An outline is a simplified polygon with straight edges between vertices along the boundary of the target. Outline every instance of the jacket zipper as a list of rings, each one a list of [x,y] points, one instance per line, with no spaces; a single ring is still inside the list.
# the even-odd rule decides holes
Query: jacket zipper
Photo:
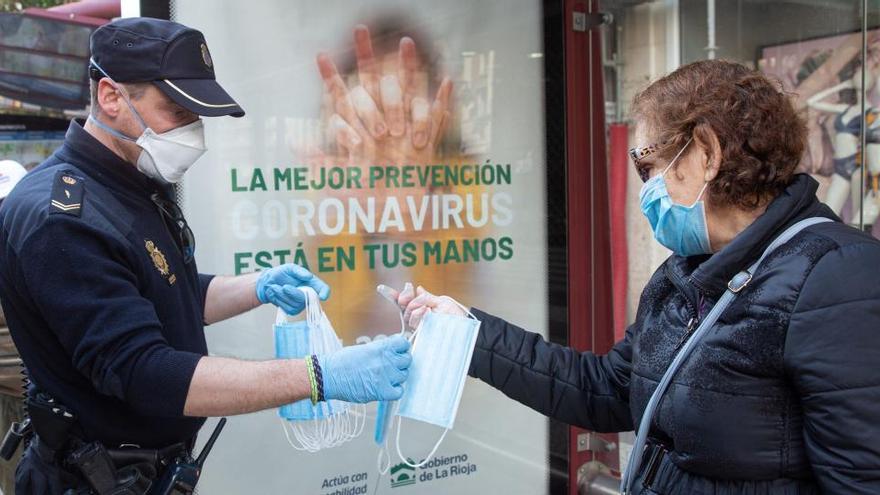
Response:
[[[701,295],[695,304],[687,294],[686,286],[688,282],[680,277],[667,266],[665,270],[668,278],[684,297],[690,316],[685,332],[681,337],[674,349],[673,353],[677,353],[680,349],[687,341],[694,332],[702,317],[701,313],[702,297]]]
[[[689,339],[694,332],[697,326],[698,319],[693,317],[689,320],[686,331],[682,336],[675,347],[673,352],[677,353],[680,349]]]
[[[698,298],[695,302],[690,296],[687,289],[689,282],[681,277],[670,268],[667,266],[665,269],[666,275],[669,280],[684,297],[691,311],[690,312],[693,317],[698,317],[699,308],[698,306],[700,302]],[[696,307],[696,310],[692,309]]]

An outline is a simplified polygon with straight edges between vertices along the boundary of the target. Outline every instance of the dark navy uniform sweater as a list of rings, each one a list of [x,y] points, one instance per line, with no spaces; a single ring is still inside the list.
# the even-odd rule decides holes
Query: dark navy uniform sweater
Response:
[[[13,339],[21,353],[35,388],[46,392],[75,412],[88,440],[100,440],[112,447],[125,442],[153,448],[193,438],[205,419],[182,416],[191,377],[200,358],[208,353],[203,330],[205,297],[212,276],[199,275],[194,261],[185,263],[172,223],[167,222],[149,196],[156,191],[168,197],[168,192],[97,141],[75,120],[68,130],[63,146],[21,181],[0,208],[0,296]]]

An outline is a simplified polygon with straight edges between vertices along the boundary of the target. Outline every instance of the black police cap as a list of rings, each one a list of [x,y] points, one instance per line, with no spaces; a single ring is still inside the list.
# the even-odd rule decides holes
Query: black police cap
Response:
[[[241,117],[245,112],[216,81],[213,62],[203,35],[200,31],[169,21],[150,18],[125,18],[103,25],[92,34],[90,44],[92,60],[115,82],[152,82],[165,94],[179,105],[201,116],[226,116]],[[91,77],[97,80],[105,75],[92,66]]]

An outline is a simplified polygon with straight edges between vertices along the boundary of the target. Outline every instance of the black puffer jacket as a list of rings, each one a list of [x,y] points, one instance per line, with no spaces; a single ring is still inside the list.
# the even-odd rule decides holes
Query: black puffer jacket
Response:
[[[880,241],[836,221],[811,226],[770,255],[677,374],[660,407],[650,434],[672,450],[661,464],[651,494],[880,494]],[[757,259],[777,234],[800,219],[819,216],[836,218],[816,197],[817,182],[801,174],[758,220],[712,257],[670,258],[657,270],[643,291],[635,322],[607,355],[598,356],[551,344],[496,317],[474,310],[483,323],[470,372],[526,405],[558,420],[602,432],[631,430],[691,326],[708,313],[731,277]]]

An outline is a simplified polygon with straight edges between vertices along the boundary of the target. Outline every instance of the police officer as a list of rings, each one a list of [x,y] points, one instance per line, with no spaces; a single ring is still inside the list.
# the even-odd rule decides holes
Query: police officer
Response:
[[[245,361],[208,356],[203,326],[229,318],[268,302],[296,315],[305,305],[300,286],[309,286],[326,299],[330,287],[304,268],[290,264],[240,277],[217,277],[198,273],[193,257],[194,238],[173,198],[171,187],[206,150],[201,117],[244,116],[244,111],[215,81],[213,61],[201,32],[170,21],[138,18],[116,21],[95,30],[91,40],[92,110],[87,122],[72,121],[61,148],[23,179],[0,209],[0,295],[12,336],[29,371],[28,407],[34,432],[16,474],[16,493],[142,493],[161,476],[173,457],[187,454],[205,417],[248,413],[308,398],[357,402],[399,399],[411,358],[406,340],[396,337],[302,360]]]

